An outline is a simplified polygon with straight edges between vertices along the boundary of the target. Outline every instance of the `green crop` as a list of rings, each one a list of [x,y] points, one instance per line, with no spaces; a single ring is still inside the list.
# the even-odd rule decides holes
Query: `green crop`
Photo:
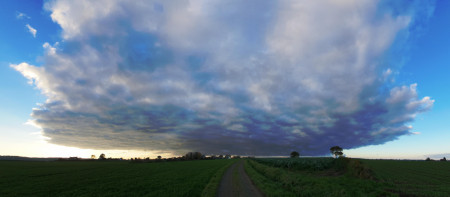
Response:
[[[274,167],[278,167],[296,170],[312,170],[316,171],[328,169],[332,167],[335,159],[331,158],[259,158],[254,160],[256,161],[263,164]]]
[[[328,158],[260,158],[247,161],[246,170],[249,175],[254,181],[267,196],[392,196],[450,196],[450,162],[430,161],[380,160],[369,160],[342,158],[338,159]]]
[[[232,160],[209,160],[207,161],[191,161],[148,163],[132,163],[124,161],[86,161],[64,162],[35,162],[13,161],[0,161],[0,196],[117,196],[200,196],[205,187],[219,170],[235,161]]]
[[[346,174],[341,174],[329,173],[333,171],[329,166],[330,172],[324,173],[318,170],[310,171],[291,170],[286,167],[275,167],[264,164],[269,162],[265,159],[257,159],[253,160],[248,160],[245,167],[246,171],[258,187],[264,192],[266,196],[395,196],[395,194],[383,189],[387,187],[385,184],[377,182],[373,180],[357,178]],[[276,163],[275,159],[270,159],[271,162],[278,164],[292,162],[291,159],[278,159],[287,161],[277,161]],[[312,164],[316,164],[320,161],[324,162],[328,165],[330,161],[324,160],[318,160],[308,159]]]
[[[362,162],[369,166],[373,170],[376,177],[381,182],[389,183],[392,186],[388,189],[403,196],[450,196],[450,162],[430,161],[412,161],[390,160],[362,160]]]

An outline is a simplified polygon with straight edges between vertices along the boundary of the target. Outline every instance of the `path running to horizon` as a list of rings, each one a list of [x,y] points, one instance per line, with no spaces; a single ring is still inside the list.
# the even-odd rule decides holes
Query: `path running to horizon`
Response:
[[[263,195],[253,184],[250,179],[246,173],[244,169],[244,160],[240,160],[229,167],[223,176],[221,181],[219,187],[217,195],[219,197],[262,197]]]

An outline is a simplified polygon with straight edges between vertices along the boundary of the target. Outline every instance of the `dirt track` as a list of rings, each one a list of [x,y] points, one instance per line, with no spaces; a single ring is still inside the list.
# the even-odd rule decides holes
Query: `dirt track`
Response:
[[[229,197],[233,196],[239,197],[237,196],[248,197],[254,197],[252,196],[258,197],[263,196],[261,192],[253,185],[250,179],[244,170],[244,162],[245,161],[241,160],[229,167],[222,178],[218,191],[217,196],[220,197]]]

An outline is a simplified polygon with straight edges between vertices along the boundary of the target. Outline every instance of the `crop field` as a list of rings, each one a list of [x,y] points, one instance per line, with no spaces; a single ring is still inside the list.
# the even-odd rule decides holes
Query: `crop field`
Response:
[[[21,161],[0,161],[0,196],[201,196],[207,186],[214,192],[222,174],[218,173],[236,160],[209,160],[207,161],[190,161],[170,162],[148,163],[132,163],[125,161],[73,161],[69,162],[65,161],[43,162]],[[211,180],[217,181],[211,187]]]
[[[387,160],[369,160],[349,159],[337,160],[330,158],[288,158],[286,159],[258,159],[248,160],[245,167],[248,174],[254,181],[257,186],[268,196],[450,196],[450,162],[439,162]]]
[[[268,196],[396,196],[390,192],[383,189],[387,187],[387,184],[368,179],[354,177],[351,170],[346,171],[342,169],[341,162],[336,162],[330,158],[299,158],[295,159],[261,159],[247,160],[245,168],[247,172],[257,186]]]
[[[56,161],[46,162],[24,161],[0,161],[0,196],[169,196],[214,196],[225,169],[238,160],[208,160],[204,161],[189,161],[146,163],[133,163],[126,161]],[[271,159],[245,159],[245,170],[257,187],[267,196],[450,196],[450,162],[427,161],[376,160],[317,158]]]
[[[450,162],[430,161],[407,161],[385,160],[362,160],[363,163],[368,165],[373,170],[374,174],[381,182],[385,182],[391,184],[391,190],[405,196],[410,196],[414,195],[419,196],[450,196]]]
[[[290,169],[301,170],[313,170],[315,171],[328,169],[332,167],[334,159],[332,158],[300,158],[302,159],[296,158],[285,158],[281,159],[277,158],[261,158],[257,159],[254,159],[260,163],[273,167],[278,167]]]

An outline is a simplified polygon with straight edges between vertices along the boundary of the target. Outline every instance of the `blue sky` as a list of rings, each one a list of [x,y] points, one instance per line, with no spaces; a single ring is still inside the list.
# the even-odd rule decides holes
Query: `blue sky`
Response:
[[[446,1],[419,1],[394,3],[387,1],[335,3],[287,2],[258,3],[250,1],[246,2],[175,2],[143,1],[138,5],[110,1],[99,3],[60,1],[1,1],[0,23],[4,28],[0,35],[0,155],[47,156],[77,156],[86,157],[103,152],[110,156],[125,157],[165,155],[177,155],[189,151],[199,151],[210,154],[279,155],[295,150],[304,155],[325,155],[329,146],[342,145],[347,156],[371,158],[412,158],[439,157],[450,153],[448,122],[445,118],[450,115],[450,96],[446,88],[450,83],[447,76],[450,71],[450,3]],[[37,34],[30,32],[27,25],[35,29]]]

